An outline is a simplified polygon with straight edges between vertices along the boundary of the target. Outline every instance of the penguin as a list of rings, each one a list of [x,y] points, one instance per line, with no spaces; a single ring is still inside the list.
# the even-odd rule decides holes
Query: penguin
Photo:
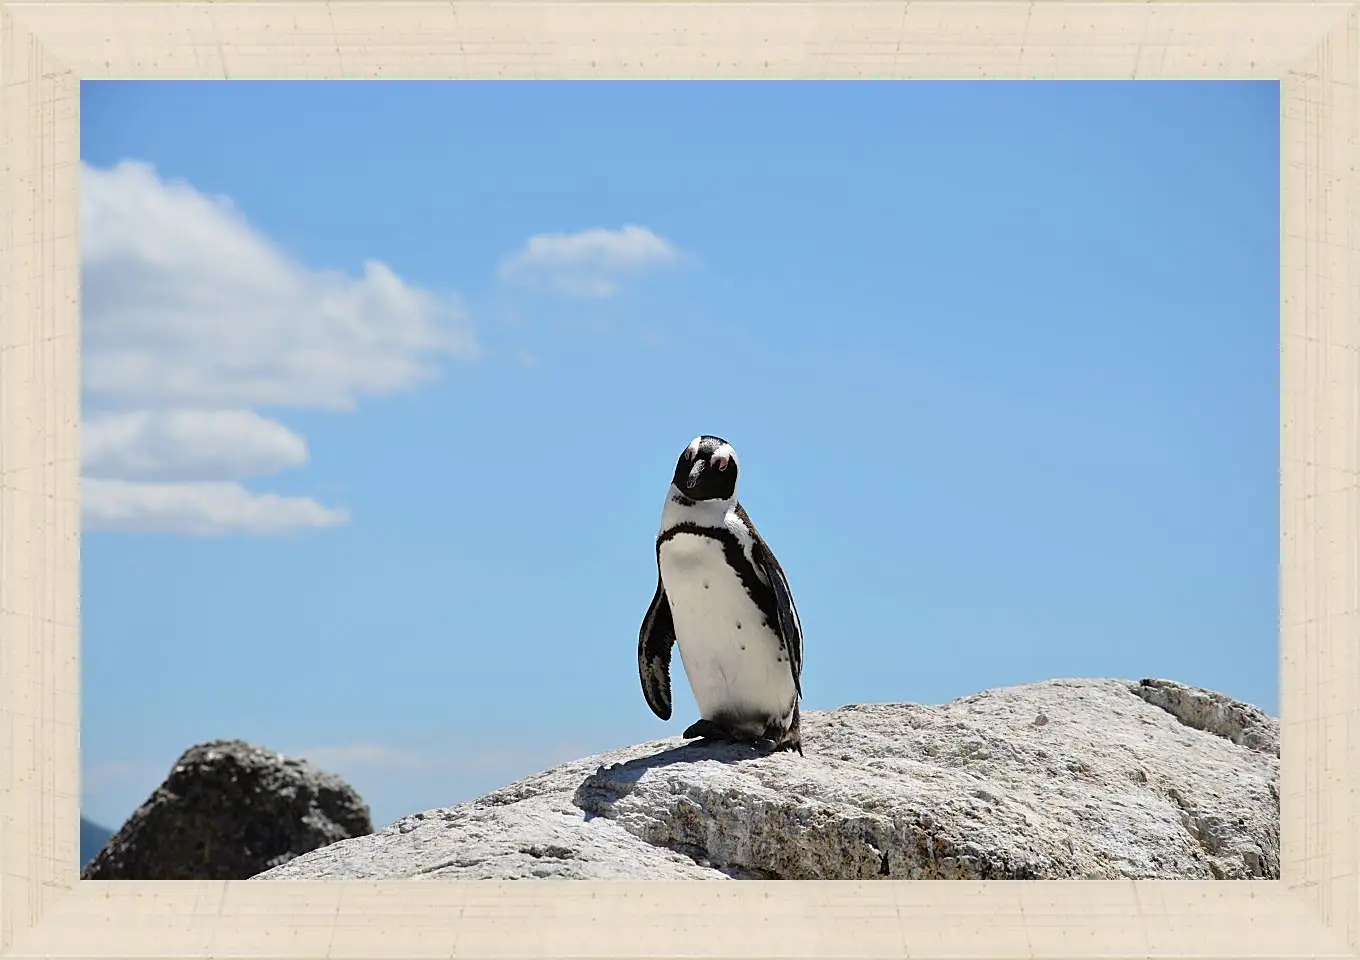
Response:
[[[643,694],[651,710],[664,721],[672,714],[670,667],[673,645],[677,648],[701,715],[682,736],[751,744],[766,752],[793,751],[803,754],[800,730],[801,675],[803,656],[802,628],[785,573],[737,498],[738,458],[732,446],[720,436],[704,435],[694,438],[679,457],[667,493],[655,546],[659,582],[639,632],[638,663]]]

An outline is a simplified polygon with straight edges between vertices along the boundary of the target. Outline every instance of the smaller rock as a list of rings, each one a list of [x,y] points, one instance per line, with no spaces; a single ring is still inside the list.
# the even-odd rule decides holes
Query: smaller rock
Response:
[[[220,740],[192,747],[177,760],[165,781],[132,815],[82,872],[82,880],[240,880],[332,843],[374,833],[369,809],[353,788],[337,776],[317,769],[310,764],[237,740]]]

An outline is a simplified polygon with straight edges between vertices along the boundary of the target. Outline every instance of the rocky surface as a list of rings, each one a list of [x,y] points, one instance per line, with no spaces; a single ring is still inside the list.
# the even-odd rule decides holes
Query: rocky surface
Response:
[[[82,879],[115,880],[245,879],[329,843],[373,833],[369,809],[352,788],[338,777],[269,750],[236,740],[211,742],[190,748],[176,762],[167,778],[82,871]]]
[[[1252,749],[1266,751],[1278,758],[1280,754],[1278,721],[1254,706],[1237,701],[1223,694],[1165,680],[1145,679],[1130,687],[1135,694],[1170,713],[1183,723],[1196,729],[1206,731]]]
[[[473,801],[404,818],[378,834],[333,844],[261,874],[260,879],[575,879],[1279,878],[1278,722],[1251,706],[1170,681],[1057,680],[975,694],[943,706],[865,704],[803,714],[805,753],[758,756],[752,748],[660,740],[561,765]]]

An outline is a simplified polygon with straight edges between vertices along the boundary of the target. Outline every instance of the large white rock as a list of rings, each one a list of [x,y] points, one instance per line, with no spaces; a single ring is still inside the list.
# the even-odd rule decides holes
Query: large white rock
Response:
[[[259,875],[254,879],[574,879],[1267,878],[1279,878],[1278,722],[1258,709],[1212,692],[1161,680],[1129,681],[1099,679],[1050,681],[983,692],[945,705],[865,704],[803,714],[805,755],[758,756],[752,748],[660,740],[561,765],[468,803],[409,816],[377,834],[331,844]]]

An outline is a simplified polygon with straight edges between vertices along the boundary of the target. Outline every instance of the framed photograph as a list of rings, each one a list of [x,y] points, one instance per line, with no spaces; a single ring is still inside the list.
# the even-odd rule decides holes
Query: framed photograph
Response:
[[[598,3],[136,3],[0,2],[0,698],[9,749],[0,755],[0,954],[7,957],[452,956],[1348,957],[1360,955],[1355,792],[1360,576],[1360,323],[1353,308],[1360,17],[1348,4]]]

